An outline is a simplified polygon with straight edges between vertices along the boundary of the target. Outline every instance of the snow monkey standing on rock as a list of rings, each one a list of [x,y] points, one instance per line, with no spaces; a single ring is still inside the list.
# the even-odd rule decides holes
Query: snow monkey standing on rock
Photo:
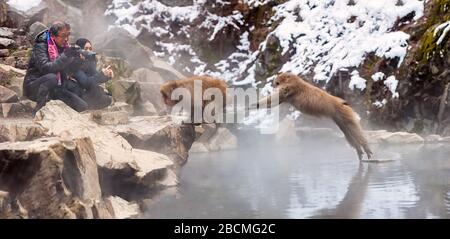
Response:
[[[228,87],[225,81],[215,78],[207,76],[196,76],[183,79],[170,81],[160,86],[160,92],[166,105],[172,107],[176,105],[181,101],[185,103],[184,107],[191,107],[191,122],[198,123],[203,123],[206,116],[202,115],[205,111],[205,107],[211,107],[210,109],[213,113],[223,114],[227,101],[227,89]],[[172,97],[178,97],[178,94],[173,95],[175,89],[185,90],[180,92],[183,97],[182,99],[178,99],[174,100]],[[210,102],[217,103],[214,105],[208,106]],[[190,97],[189,100],[183,98],[186,97]],[[196,113],[196,116],[203,118],[193,117]],[[188,95],[184,95],[183,93],[188,93]],[[208,121],[207,123],[213,123]]]
[[[371,158],[372,154],[367,141],[362,130],[355,113],[349,105],[342,99],[331,95],[323,90],[308,83],[296,75],[289,73],[282,73],[273,82],[275,89],[273,94],[259,101],[256,106],[265,108],[270,107],[272,98],[279,97],[278,104],[285,102],[292,104],[295,108],[303,113],[318,117],[327,117],[332,119],[344,133],[346,139],[352,147],[356,149],[359,159],[362,161],[363,149],[369,159]],[[275,106],[278,103],[274,102]]]

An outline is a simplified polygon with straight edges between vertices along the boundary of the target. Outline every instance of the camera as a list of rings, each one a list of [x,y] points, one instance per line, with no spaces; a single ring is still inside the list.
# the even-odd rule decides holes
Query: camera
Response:
[[[95,60],[96,54],[96,52],[83,50],[82,48],[76,45],[74,45],[70,47],[70,50],[77,52],[78,55],[82,55],[86,60]]]

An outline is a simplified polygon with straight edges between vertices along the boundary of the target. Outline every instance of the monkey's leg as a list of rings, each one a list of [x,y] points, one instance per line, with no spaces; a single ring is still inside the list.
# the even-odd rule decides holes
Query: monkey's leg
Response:
[[[363,148],[366,153],[368,158],[371,159],[372,153],[368,145],[367,139],[366,139],[360,126],[355,117],[355,114],[351,108],[345,105],[340,105],[337,109],[336,115],[333,118],[334,121],[338,126],[344,134],[346,139],[349,143],[357,152],[359,160],[362,160]]]

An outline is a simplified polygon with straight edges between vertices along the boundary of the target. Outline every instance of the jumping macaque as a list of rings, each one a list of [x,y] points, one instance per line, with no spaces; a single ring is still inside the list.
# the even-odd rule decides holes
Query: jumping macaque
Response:
[[[359,159],[362,161],[363,149],[369,159],[373,154],[369,148],[367,140],[364,135],[355,113],[349,105],[342,99],[331,95],[323,90],[308,83],[296,75],[289,73],[282,73],[273,82],[275,89],[273,94],[259,101],[255,106],[265,108],[287,102],[303,113],[318,117],[327,117],[332,119],[338,126],[344,134],[346,139],[352,147],[356,149]],[[278,101],[271,102],[278,96]]]
[[[177,89],[186,89],[189,93],[190,101],[188,102],[191,108],[191,119],[194,123],[194,110],[199,110],[203,113],[205,109],[209,103],[218,101],[222,103],[214,106],[213,112],[222,113],[226,105],[227,101],[227,97],[226,97],[228,85],[222,80],[215,78],[207,76],[196,76],[180,80],[170,81],[164,84],[160,87],[160,91],[163,98],[164,102],[167,106],[172,107],[176,105],[181,101],[185,100],[187,99],[173,99],[173,92]],[[197,98],[197,100],[194,99],[195,93]],[[200,83],[202,84],[197,86],[194,84],[198,84]],[[216,97],[221,97],[221,99],[216,99]],[[207,93],[204,92],[209,90],[209,94]],[[204,99],[205,95],[208,99]],[[195,88],[197,91],[196,93]]]

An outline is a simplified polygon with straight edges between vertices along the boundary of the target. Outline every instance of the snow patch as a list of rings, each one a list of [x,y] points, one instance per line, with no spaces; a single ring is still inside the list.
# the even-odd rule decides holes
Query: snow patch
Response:
[[[398,80],[394,77],[396,76],[390,76],[384,81],[384,85],[386,85],[389,89],[391,91],[393,99],[394,98],[398,98],[399,96],[398,92],[396,92],[396,91],[398,84]]]
[[[351,80],[349,84],[349,88],[353,90],[354,88],[361,90],[361,91],[365,89],[366,87],[366,80],[364,78],[360,77],[358,71],[357,72],[356,70],[351,73]]]
[[[32,8],[38,6],[41,2],[41,0],[8,0],[7,3],[9,6],[13,7],[18,10],[25,12],[26,12]]]

